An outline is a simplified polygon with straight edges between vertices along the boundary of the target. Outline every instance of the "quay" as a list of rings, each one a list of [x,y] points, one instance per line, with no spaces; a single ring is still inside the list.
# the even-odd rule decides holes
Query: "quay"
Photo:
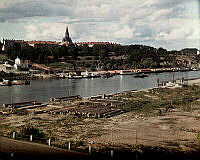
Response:
[[[64,76],[62,75],[64,74],[58,74],[57,77],[60,78],[76,79],[89,78],[109,78],[115,75],[136,75],[135,79],[136,78],[141,78],[148,77],[147,73],[148,74],[153,73],[173,72],[177,72],[190,71],[198,71],[197,69],[193,70],[195,69],[181,68],[147,68],[143,69],[134,69],[118,70],[96,71],[92,72],[92,71],[90,72],[86,70],[85,72],[82,72],[78,74],[74,72],[75,73],[69,73]],[[140,75],[141,74],[143,75]]]
[[[157,73],[168,72],[172,72],[187,71],[192,71],[192,69],[188,69],[174,68],[147,68],[145,69],[135,69],[119,70],[115,70],[101,71],[97,71],[98,74],[103,74],[108,73],[112,74],[125,75],[129,75],[139,73]]]

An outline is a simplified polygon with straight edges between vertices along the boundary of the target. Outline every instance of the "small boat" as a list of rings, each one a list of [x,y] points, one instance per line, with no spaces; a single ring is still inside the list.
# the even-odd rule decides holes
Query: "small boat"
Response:
[[[118,74],[123,75],[131,75],[135,74],[135,73],[129,70],[120,70],[120,73]]]
[[[114,76],[114,74],[112,74],[108,72],[109,73],[102,74],[101,77],[104,78],[109,78]]]
[[[68,79],[80,79],[84,77],[82,76],[74,75],[70,75],[69,74]]]
[[[138,78],[144,78],[149,76],[146,74],[138,74],[133,77]]]
[[[7,80],[3,79],[3,84],[7,86],[11,86],[12,84],[10,80]]]
[[[26,80],[25,80],[24,84],[26,85],[30,85],[30,81]]]
[[[23,81],[17,81],[15,80],[10,82],[12,83],[10,84],[15,85],[30,85],[30,81],[27,80]]]
[[[98,74],[90,73],[86,71],[86,74],[82,76],[84,77],[82,78],[97,78],[102,77]]]

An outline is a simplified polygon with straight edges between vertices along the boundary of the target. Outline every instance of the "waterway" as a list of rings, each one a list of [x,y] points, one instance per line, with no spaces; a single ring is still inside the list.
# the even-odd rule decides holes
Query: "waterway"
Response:
[[[113,93],[130,90],[136,90],[152,88],[157,86],[157,78],[161,81],[171,81],[174,79],[183,78],[181,77],[188,78],[196,78],[200,77],[200,71],[190,71],[188,72],[169,72],[154,74],[156,73],[151,73],[148,77],[142,78],[134,78],[134,75],[118,75],[107,79],[103,78],[85,79],[71,79],[49,80],[37,80],[31,81],[30,85],[6,86],[0,87],[0,106],[5,103],[15,103],[19,102],[35,100],[38,102],[47,102],[50,98],[55,97],[60,97],[72,95],[81,95],[82,97],[95,96],[93,95]]]

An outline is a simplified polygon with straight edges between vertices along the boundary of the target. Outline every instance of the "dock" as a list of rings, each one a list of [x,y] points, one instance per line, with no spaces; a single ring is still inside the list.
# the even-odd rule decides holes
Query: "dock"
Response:
[[[50,98],[50,102],[57,102],[66,101],[70,100],[81,99],[81,96],[79,95],[76,95],[74,96],[59,97],[55,98]]]
[[[36,101],[25,101],[27,102],[13,103],[7,104],[3,104],[3,107],[8,108],[18,108],[28,106],[35,105],[36,103]]]

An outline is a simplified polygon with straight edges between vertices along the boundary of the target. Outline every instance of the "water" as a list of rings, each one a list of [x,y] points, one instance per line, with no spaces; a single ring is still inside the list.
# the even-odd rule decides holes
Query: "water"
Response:
[[[55,97],[59,97],[71,95],[80,95],[86,97],[106,93],[113,93],[130,90],[137,90],[151,88],[157,86],[157,79],[159,78],[160,81],[169,81],[175,79],[184,77],[185,78],[195,78],[200,77],[200,71],[192,71],[188,72],[176,72],[170,73],[170,72],[155,74],[149,74],[149,77],[143,78],[134,78],[134,75],[122,75],[124,76],[119,75],[112,77],[108,79],[101,78],[87,79],[73,79],[51,80],[37,80],[31,81],[31,85],[26,85],[12,86],[10,87],[6,86],[0,87],[0,107],[4,103],[15,103],[19,102],[35,100],[38,102],[47,102],[50,98]]]

